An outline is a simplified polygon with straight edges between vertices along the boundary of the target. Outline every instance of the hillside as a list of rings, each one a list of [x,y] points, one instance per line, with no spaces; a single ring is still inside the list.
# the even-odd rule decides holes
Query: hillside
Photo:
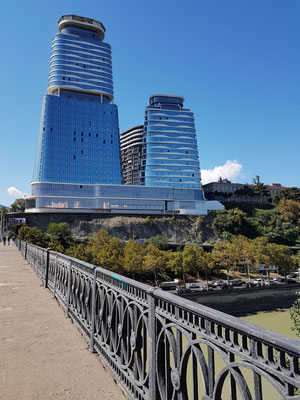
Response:
[[[66,222],[70,225],[72,236],[76,241],[85,241],[93,233],[103,228],[110,234],[123,240],[127,240],[131,238],[142,239],[147,239],[153,236],[160,234],[166,237],[168,241],[179,242],[183,242],[196,241],[200,243],[214,241],[215,237],[212,229],[213,215],[203,216],[178,216],[174,217],[158,216],[130,216],[91,214],[48,214],[26,214],[27,221],[28,225],[33,226],[46,231],[47,227],[50,222],[60,223],[61,222]]]

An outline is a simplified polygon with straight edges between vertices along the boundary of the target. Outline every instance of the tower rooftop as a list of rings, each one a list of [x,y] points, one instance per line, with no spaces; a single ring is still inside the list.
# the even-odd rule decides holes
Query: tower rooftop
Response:
[[[61,30],[67,26],[73,26],[80,27],[80,28],[92,30],[101,35],[102,39],[104,39],[106,30],[104,26],[101,22],[98,21],[93,19],[75,15],[63,15],[58,21],[59,30],[61,33]]]

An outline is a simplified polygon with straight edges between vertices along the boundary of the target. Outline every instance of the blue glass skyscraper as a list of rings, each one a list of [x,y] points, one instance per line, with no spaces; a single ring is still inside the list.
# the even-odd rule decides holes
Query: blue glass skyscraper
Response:
[[[146,109],[145,116],[143,146],[142,173],[142,181],[145,186],[158,186],[178,188],[190,188],[201,189],[200,176],[200,172],[197,143],[193,111],[183,108],[184,98],[180,96],[162,95],[152,95],[149,101],[149,105]]]
[[[38,182],[57,182],[89,184],[103,183],[112,184],[122,184],[121,171],[119,135],[117,106],[111,103],[113,99],[113,89],[111,48],[109,44],[103,42],[105,34],[105,29],[101,22],[91,19],[70,15],[59,18],[59,32],[53,37],[48,84],[48,93],[43,98],[41,118],[33,181]]]
[[[122,183],[121,161],[117,106],[113,102],[113,87],[111,53],[110,45],[104,42],[105,30],[104,25],[96,20],[67,14],[59,19],[59,32],[53,38],[48,85],[48,92],[43,98],[41,118],[32,187],[32,195],[26,197],[26,213],[67,213],[138,214],[182,214],[197,215],[206,214],[208,210],[223,208],[219,203],[206,201],[201,187],[198,157],[193,115],[191,111],[183,109],[183,97],[159,95],[150,97],[150,106],[146,109],[146,120],[144,125],[124,133],[122,142],[124,154],[130,168],[124,168],[124,175],[127,186]],[[140,168],[142,173],[140,181],[139,177]],[[131,182],[127,179],[131,173]]]

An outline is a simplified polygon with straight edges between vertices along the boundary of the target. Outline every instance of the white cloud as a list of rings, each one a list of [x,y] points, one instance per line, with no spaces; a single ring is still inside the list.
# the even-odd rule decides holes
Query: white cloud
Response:
[[[15,197],[20,198],[22,198],[28,194],[24,192],[22,192],[13,186],[7,189],[8,194]]]
[[[202,169],[201,172],[202,184],[206,184],[210,182],[217,182],[221,176],[223,180],[224,179],[226,178],[229,180],[235,182],[238,177],[239,179],[242,169],[242,164],[239,163],[235,160],[227,160],[224,165],[218,166],[216,166],[212,169]]]

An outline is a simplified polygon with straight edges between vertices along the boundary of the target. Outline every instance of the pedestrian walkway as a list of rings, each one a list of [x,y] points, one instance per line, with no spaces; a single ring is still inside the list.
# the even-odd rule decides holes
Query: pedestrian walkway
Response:
[[[120,387],[115,382],[109,371],[105,368],[96,355],[89,352],[87,343],[71,320],[65,317],[62,309],[48,290],[43,288],[39,279],[29,265],[23,258],[16,247],[11,243],[10,247],[0,244],[0,400],[37,400],[54,399],[85,400],[126,399]]]

